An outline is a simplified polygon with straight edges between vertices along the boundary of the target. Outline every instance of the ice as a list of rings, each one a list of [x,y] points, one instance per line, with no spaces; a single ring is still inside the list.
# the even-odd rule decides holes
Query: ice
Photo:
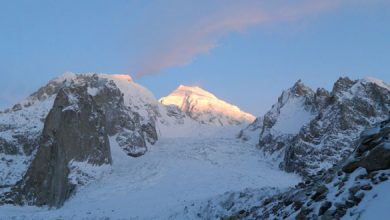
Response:
[[[98,219],[106,217],[114,219],[127,218],[150,219],[167,219],[175,213],[181,213],[189,202],[201,203],[230,191],[241,191],[248,188],[259,189],[263,187],[278,187],[283,188],[291,186],[299,182],[300,178],[293,174],[288,174],[269,164],[267,159],[262,157],[261,152],[253,145],[244,143],[231,136],[233,129],[224,130],[214,130],[213,137],[202,136],[190,138],[170,137],[163,138],[154,146],[150,146],[148,153],[141,157],[135,158],[127,156],[115,142],[115,137],[110,138],[113,163],[111,172],[105,172],[103,176],[79,189],[76,195],[71,198],[63,207],[57,210],[49,210],[45,208],[4,206],[0,207],[0,218],[13,216],[17,220],[25,217],[37,219],[69,218],[78,219]],[[90,173],[90,167],[77,164],[77,166]],[[178,214],[176,219],[182,219]],[[205,133],[210,132],[206,128]]]

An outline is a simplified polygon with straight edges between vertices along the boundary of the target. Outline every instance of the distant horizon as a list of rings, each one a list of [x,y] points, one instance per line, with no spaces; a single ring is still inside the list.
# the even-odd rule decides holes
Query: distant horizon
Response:
[[[0,103],[0,111],[10,108],[14,105],[22,101],[27,98],[42,87],[46,85],[50,81],[67,74],[97,74],[120,75],[126,75],[130,76],[133,81],[151,91],[154,96],[157,100],[166,96],[181,86],[198,87],[209,92],[211,91],[207,88],[205,88],[201,85],[179,84],[175,87],[171,89],[171,91],[166,94],[157,95],[153,92],[153,88],[149,88],[141,84],[137,80],[135,76],[134,78],[131,74],[121,73],[111,73],[89,72],[79,72],[65,71],[64,73],[50,79],[48,79],[46,83],[40,86],[33,91],[28,95],[14,102],[7,106],[1,106],[5,103]],[[259,114],[255,114],[242,108],[242,107],[232,102],[230,102],[220,97],[218,94],[212,93],[214,95],[218,98],[229,103],[238,107],[243,111],[251,114],[257,117],[263,116],[268,110],[270,110],[273,104],[277,103],[277,99],[282,93],[284,91],[292,87],[296,82],[300,81],[306,86],[307,86],[314,91],[320,88],[323,88],[329,91],[331,91],[335,82],[340,78],[347,77],[352,80],[357,80],[370,79],[370,78],[382,81],[388,85],[390,85],[389,82],[379,78],[370,76],[366,76],[358,78],[355,78],[343,75],[337,78],[330,87],[327,88],[322,86],[317,87],[313,87],[307,84],[304,80],[300,79],[296,79],[295,81],[292,81],[290,87],[287,87],[280,91],[280,93],[274,101],[268,108],[268,109],[263,112]]]

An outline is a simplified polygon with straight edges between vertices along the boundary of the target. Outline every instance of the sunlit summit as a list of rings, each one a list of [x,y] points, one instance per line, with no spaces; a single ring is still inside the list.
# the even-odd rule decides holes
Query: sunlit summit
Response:
[[[390,61],[390,3],[386,0],[322,0],[270,1],[256,0],[234,1],[175,0],[157,1],[36,1],[2,1],[0,11],[0,220],[134,220],[250,220],[254,219],[321,220],[356,220],[387,219],[390,214]]]

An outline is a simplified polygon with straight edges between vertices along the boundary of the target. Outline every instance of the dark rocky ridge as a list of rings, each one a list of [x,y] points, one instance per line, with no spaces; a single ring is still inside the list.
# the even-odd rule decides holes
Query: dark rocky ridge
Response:
[[[107,131],[105,131],[105,118],[104,114],[97,106],[95,102],[87,92],[87,87],[67,87],[60,90],[58,94],[53,107],[46,119],[38,151],[35,158],[22,181],[18,183],[13,190],[17,195],[13,198],[14,202],[20,204],[26,203],[40,206],[44,205],[60,207],[64,202],[72,193],[76,186],[70,183],[68,179],[69,171],[68,165],[72,160],[79,161],[85,161],[91,164],[98,165],[112,163]]]
[[[308,180],[299,184],[294,188],[286,192],[266,197],[262,201],[225,218],[226,219],[333,219],[339,219],[348,214],[354,218],[358,218],[362,211],[358,206],[363,200],[368,199],[365,195],[368,191],[375,190],[376,186],[389,179],[390,173],[390,119],[380,123],[372,129],[367,130],[361,134],[358,144],[354,152],[350,155],[346,161],[338,163],[335,167],[323,173],[320,173]]]
[[[99,92],[93,97],[97,104],[103,111],[106,119],[105,122],[108,135],[112,136],[117,135],[116,139],[120,147],[130,156],[140,156],[147,152],[147,143],[154,144],[158,138],[154,120],[142,120],[140,115],[130,107],[125,105],[122,92],[118,89],[113,81],[108,81],[101,79],[99,79],[96,75],[94,80],[88,80],[90,88],[98,88]]]
[[[266,155],[270,155],[281,161],[280,167],[289,172],[295,172],[305,177],[315,174],[319,171],[323,171],[330,168],[349,155],[353,150],[352,146],[358,139],[358,134],[366,127],[385,119],[390,109],[390,90],[370,80],[351,80],[348,78],[341,78],[335,83],[331,93],[324,89],[319,89],[314,92],[299,81],[290,89],[284,92],[279,99],[277,104],[267,113],[262,117],[257,119],[254,125],[250,125],[247,129],[242,131],[239,136],[244,140],[246,133],[257,131],[259,133],[258,146]],[[274,133],[273,128],[284,105],[294,99],[298,99],[302,100],[301,111],[305,111],[313,115],[312,119],[301,127],[298,133],[294,134]]]
[[[372,82],[357,81],[353,81],[347,78],[340,78],[335,84],[331,93],[322,97],[323,102],[315,102],[317,106],[323,106],[319,111],[318,115],[307,125],[302,128],[293,144],[287,147],[282,165],[282,167],[287,171],[300,173],[304,175],[308,174],[312,171],[319,171],[321,162],[328,161],[329,167],[337,163],[347,157],[353,150],[354,143],[359,139],[358,134],[366,127],[368,127],[386,118],[390,109],[390,91]],[[318,93],[314,96],[317,100]],[[303,168],[303,172],[299,171]]]
[[[57,92],[53,107],[45,120],[44,128],[39,139],[39,146],[35,157],[22,180],[15,185],[10,192],[5,193],[2,197],[2,203],[24,204],[54,207],[60,207],[75,191],[76,185],[69,180],[69,166],[72,161],[83,162],[97,166],[112,163],[110,148],[109,136],[117,136],[116,140],[119,146],[130,156],[139,156],[147,152],[147,143],[153,144],[158,140],[154,120],[146,120],[124,103],[123,94],[118,88],[113,81],[94,75],[77,75],[74,79],[62,82],[62,86],[57,90],[57,81],[53,81],[55,86],[48,85],[49,91]],[[46,97],[47,93],[40,90],[36,94],[45,94],[36,97]],[[28,101],[25,107],[21,105],[21,108],[27,108],[32,104]],[[29,100],[42,100],[33,96]]]

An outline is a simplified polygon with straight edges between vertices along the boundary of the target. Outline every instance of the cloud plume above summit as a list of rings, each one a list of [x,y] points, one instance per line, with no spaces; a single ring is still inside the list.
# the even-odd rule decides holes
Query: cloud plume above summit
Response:
[[[218,41],[223,37],[231,33],[238,32],[242,32],[255,27],[281,22],[291,22],[311,16],[320,14],[334,10],[342,7],[360,4],[360,5],[371,4],[377,1],[371,1],[329,0],[325,1],[321,0],[269,1],[259,1],[246,0],[242,1],[215,1],[209,4],[202,1],[190,4],[181,3],[168,5],[166,4],[161,5],[162,9],[154,19],[149,20],[151,24],[149,28],[158,27],[155,32],[151,31],[146,39],[150,41],[149,46],[142,52],[137,61],[133,66],[133,72],[135,72],[137,77],[148,75],[157,74],[162,70],[169,67],[182,66],[189,64],[198,55],[209,53],[212,49],[218,46]]]

